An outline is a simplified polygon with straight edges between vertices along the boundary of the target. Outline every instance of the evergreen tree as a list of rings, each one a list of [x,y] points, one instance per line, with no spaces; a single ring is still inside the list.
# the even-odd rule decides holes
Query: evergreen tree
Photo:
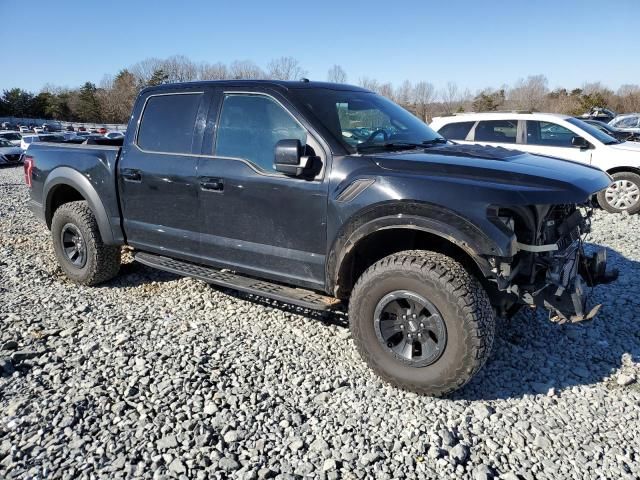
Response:
[[[147,86],[154,86],[163,84],[168,82],[169,75],[161,68],[157,68],[153,73],[151,77],[147,83]]]
[[[86,82],[81,88],[79,93],[78,116],[81,121],[90,122],[98,122],[102,121],[102,117],[101,106],[97,94],[97,90],[96,85],[90,82]]]

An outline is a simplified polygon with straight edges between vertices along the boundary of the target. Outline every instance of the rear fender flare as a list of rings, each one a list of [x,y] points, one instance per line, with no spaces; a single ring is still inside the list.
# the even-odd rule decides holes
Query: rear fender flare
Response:
[[[105,244],[116,244],[112,227],[110,223],[108,214],[96,190],[87,178],[78,171],[68,167],[58,167],[49,173],[44,184],[43,193],[45,217],[47,225],[50,229],[53,215],[52,206],[53,195],[58,187],[63,185],[71,187],[78,191],[87,202],[93,213],[96,219],[102,239]]]

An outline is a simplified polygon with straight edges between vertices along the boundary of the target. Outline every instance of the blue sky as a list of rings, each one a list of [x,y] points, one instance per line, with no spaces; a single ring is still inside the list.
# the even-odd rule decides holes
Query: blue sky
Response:
[[[473,92],[486,86],[499,87],[531,74],[545,74],[551,87],[562,86],[573,88],[591,81],[601,81],[614,89],[625,83],[640,83],[640,61],[634,59],[640,27],[640,0],[618,0],[609,3],[601,0],[441,1],[312,1],[155,1],[141,0],[94,2],[89,0],[56,2],[36,0],[25,3],[0,0],[0,43],[4,45],[0,73],[0,90],[16,86],[36,92],[46,83],[73,88],[88,80],[98,83],[102,77],[145,58],[183,54],[195,61],[226,62],[248,58],[264,68],[270,59],[289,55],[298,59],[313,79],[324,80],[332,64],[342,65],[351,84],[364,76],[399,84],[405,79],[430,81],[440,88],[450,80]]]

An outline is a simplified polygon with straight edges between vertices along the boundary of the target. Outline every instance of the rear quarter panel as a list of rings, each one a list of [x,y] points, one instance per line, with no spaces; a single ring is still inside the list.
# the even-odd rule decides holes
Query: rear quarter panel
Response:
[[[121,243],[123,239],[120,223],[120,218],[115,176],[116,164],[119,153],[119,147],[84,145],[66,145],[43,143],[38,142],[31,145],[27,153],[34,158],[34,166],[32,180],[31,201],[37,208],[41,208],[44,216],[49,217],[50,202],[55,189],[62,185],[68,185],[78,190],[89,203],[98,220],[101,232],[106,243]]]

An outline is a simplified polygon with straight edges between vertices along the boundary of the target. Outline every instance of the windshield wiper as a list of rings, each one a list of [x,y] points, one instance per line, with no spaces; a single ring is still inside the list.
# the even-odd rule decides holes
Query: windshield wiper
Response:
[[[359,145],[356,147],[358,151],[366,151],[376,149],[388,150],[401,149],[411,149],[424,148],[438,144],[443,144],[447,143],[447,140],[441,137],[424,141],[420,143],[412,142],[402,142],[404,141],[382,143],[382,144]]]

